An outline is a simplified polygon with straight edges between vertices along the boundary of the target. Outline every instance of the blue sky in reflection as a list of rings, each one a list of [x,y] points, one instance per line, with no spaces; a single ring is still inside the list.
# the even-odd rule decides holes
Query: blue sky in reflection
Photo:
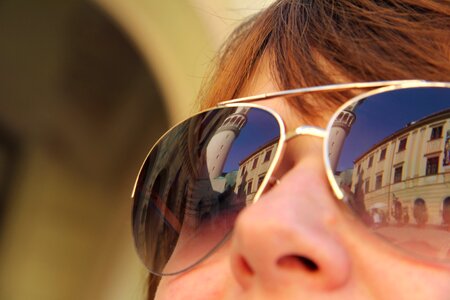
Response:
[[[395,132],[405,127],[408,123],[419,120],[434,113],[450,108],[450,89],[440,88],[417,88],[413,89],[407,89],[376,95],[365,101],[355,109],[356,119],[344,144],[341,154],[341,158],[338,164],[337,170],[340,171],[353,167],[354,160],[367,151],[374,145]],[[444,138],[446,133],[443,133]]]

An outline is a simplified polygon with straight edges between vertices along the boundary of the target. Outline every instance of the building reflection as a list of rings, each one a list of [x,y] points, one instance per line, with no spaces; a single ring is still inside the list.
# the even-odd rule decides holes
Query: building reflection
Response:
[[[252,200],[267,171],[276,152],[278,139],[273,136],[279,134],[279,127],[275,118],[265,111],[242,106],[217,109],[202,113],[176,126],[165,136],[151,152],[142,168],[141,175],[136,186],[135,197],[140,201],[135,201],[134,216],[134,230],[137,237],[136,246],[142,258],[156,269],[162,269],[177,246],[179,236],[183,236],[184,240],[198,238],[194,231],[201,227],[211,229],[223,227],[223,216],[233,216]],[[261,124],[268,125],[272,129],[267,132],[261,129]],[[234,221],[230,218],[226,227],[231,228]],[[166,251],[156,251],[165,246]],[[249,120],[248,114],[252,114],[252,119]],[[240,136],[246,132],[246,137]]]
[[[239,169],[237,173],[235,192],[239,194],[245,194],[246,204],[251,203],[257,191],[261,185],[275,155],[278,144],[278,138],[276,138],[263,145],[249,155],[239,163]]]
[[[370,149],[354,157],[352,168],[335,172],[336,178],[346,196],[345,200],[351,208],[360,218],[364,222],[380,235],[419,254],[432,253],[433,256],[450,257],[450,153],[450,109],[446,109],[434,113],[409,123],[404,127],[396,130],[375,143]],[[330,143],[334,142],[331,137]]]
[[[150,265],[154,264],[155,269],[163,268],[161,264],[166,262],[174,249],[183,225],[186,220],[192,224],[196,216],[200,219],[202,215],[209,214],[217,207],[213,207],[220,192],[215,191],[209,176],[206,161],[208,144],[220,126],[229,115],[234,112],[234,108],[232,109],[214,110],[199,115],[180,124],[171,130],[151,152],[142,169],[142,174],[138,180],[134,197],[141,197],[140,201],[135,202],[140,207],[134,207],[135,221],[133,225],[136,236],[136,246],[142,257]],[[152,241],[158,238],[166,243],[157,245]],[[166,247],[166,251],[156,251],[162,247]]]
[[[389,136],[355,159],[352,175],[352,190],[355,194],[359,189],[363,190],[366,209],[372,214],[381,214],[383,222],[402,224],[410,223],[421,225],[448,225],[450,200],[446,200],[450,195],[450,191],[447,184],[450,180],[450,171],[448,158],[450,138],[450,110],[445,110],[411,123]]]

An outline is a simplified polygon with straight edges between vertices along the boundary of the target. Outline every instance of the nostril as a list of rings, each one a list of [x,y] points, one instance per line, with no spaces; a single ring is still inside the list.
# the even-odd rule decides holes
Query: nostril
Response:
[[[238,262],[241,266],[241,269],[246,273],[249,275],[253,275],[254,271],[253,270],[250,266],[247,261],[244,257],[240,257]]]
[[[278,261],[278,265],[282,267],[291,268],[298,268],[300,267],[312,272],[314,272],[318,271],[319,267],[318,266],[315,262],[308,258],[304,256],[294,255],[288,255],[290,256],[285,256],[279,259]]]
[[[307,269],[313,272],[317,271],[318,270],[318,266],[315,262],[311,260],[306,257],[302,256],[297,256],[297,259],[302,262]]]

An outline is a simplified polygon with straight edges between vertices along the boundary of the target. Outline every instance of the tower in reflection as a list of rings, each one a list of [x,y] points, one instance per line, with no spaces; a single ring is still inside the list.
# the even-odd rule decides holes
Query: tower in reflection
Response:
[[[227,117],[222,124],[216,131],[214,135],[209,142],[207,148],[206,155],[207,167],[210,180],[214,179],[222,175],[223,169],[231,147],[234,141],[238,136],[240,131],[247,121],[247,114],[250,108],[246,107],[238,107],[235,112]]]
[[[328,153],[332,170],[335,171],[342,149],[344,143],[356,118],[355,114],[353,112],[357,104],[350,106],[340,113],[334,122],[331,128],[330,135]]]

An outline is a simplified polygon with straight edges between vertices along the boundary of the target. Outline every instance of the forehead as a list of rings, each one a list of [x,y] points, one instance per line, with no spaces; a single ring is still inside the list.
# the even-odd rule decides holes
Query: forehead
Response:
[[[323,100],[320,93],[312,94],[286,98],[282,97],[260,100],[253,103],[272,108],[280,115],[285,123],[287,130],[295,128],[301,125],[312,125],[321,127],[325,127],[331,117],[339,105],[331,105]],[[255,70],[241,90],[237,97],[242,97],[256,95],[283,90],[277,84],[271,72],[268,63],[262,61],[255,69]],[[303,103],[308,106],[308,114],[302,113],[294,106],[294,102],[297,106]]]

